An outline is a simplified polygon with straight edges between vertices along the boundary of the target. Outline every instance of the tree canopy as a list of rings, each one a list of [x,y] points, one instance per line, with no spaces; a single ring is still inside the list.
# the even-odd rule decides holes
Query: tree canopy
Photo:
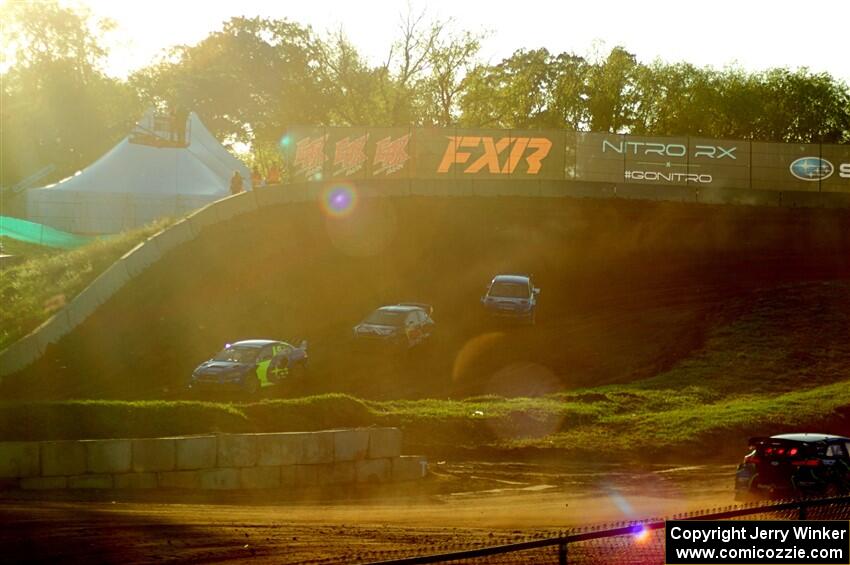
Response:
[[[376,64],[367,60],[342,30],[322,37],[306,26],[291,21],[265,18],[232,18],[195,45],[173,46],[154,62],[122,81],[104,74],[102,64],[108,53],[104,38],[113,25],[82,10],[48,0],[36,3],[11,3],[2,15],[5,56],[11,63],[2,77],[2,186],[9,186],[46,165],[55,166],[55,177],[64,176],[88,164],[121,138],[147,106],[184,108],[197,112],[219,139],[250,145],[255,161],[262,165],[276,159],[277,146],[284,131],[294,125],[440,126],[567,129],[651,135],[681,135],[786,142],[850,142],[850,91],[845,83],[825,73],[778,68],[752,72],[737,68],[700,68],[685,62],[640,62],[636,55],[619,46],[600,54],[553,53],[541,48],[522,47],[501,61],[485,62],[478,58],[483,35],[456,28],[452,21],[430,20],[420,13],[401,17],[396,40],[387,45],[386,58]]]

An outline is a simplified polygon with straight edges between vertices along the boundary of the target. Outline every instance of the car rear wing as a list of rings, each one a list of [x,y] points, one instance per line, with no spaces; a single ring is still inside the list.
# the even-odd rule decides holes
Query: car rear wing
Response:
[[[419,308],[423,310],[430,316],[433,314],[433,307],[430,305],[422,303],[410,302],[403,302],[398,304],[400,306],[410,306]]]

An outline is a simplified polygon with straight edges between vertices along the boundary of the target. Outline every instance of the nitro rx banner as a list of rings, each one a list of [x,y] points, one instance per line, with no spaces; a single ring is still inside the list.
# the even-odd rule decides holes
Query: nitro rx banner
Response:
[[[745,188],[749,186],[750,143],[736,141],[686,137],[650,137],[592,133],[578,133],[576,140],[575,179],[619,183],[635,183],[642,184],[708,186],[726,188]]]
[[[706,564],[820,564],[850,564],[850,521],[822,521],[818,520],[784,521],[772,520],[704,521],[678,520],[666,522],[665,543],[665,562],[670,565],[683,564],[697,565]]]

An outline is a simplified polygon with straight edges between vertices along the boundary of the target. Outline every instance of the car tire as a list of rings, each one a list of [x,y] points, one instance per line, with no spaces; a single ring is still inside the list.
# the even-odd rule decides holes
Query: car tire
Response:
[[[255,397],[258,393],[260,389],[259,379],[255,375],[251,375],[247,377],[244,387],[245,393],[251,397]]]
[[[295,363],[291,370],[290,376],[296,383],[304,380],[306,376],[307,370],[307,363],[303,361]]]
[[[839,485],[834,482],[831,482],[826,484],[823,490],[823,496],[826,498],[830,498],[840,496],[844,494],[843,490]]]

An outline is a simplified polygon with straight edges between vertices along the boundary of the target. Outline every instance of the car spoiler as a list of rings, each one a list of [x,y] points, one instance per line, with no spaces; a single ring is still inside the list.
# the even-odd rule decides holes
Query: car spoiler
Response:
[[[411,306],[423,309],[427,312],[430,317],[433,313],[433,307],[430,305],[422,303],[410,302],[403,302],[398,304],[400,306]]]
[[[776,443],[780,444],[787,443],[797,444],[801,443],[806,444],[816,444],[823,440],[813,440],[805,441],[793,440],[785,438],[778,438],[763,436],[758,436],[752,437],[748,440],[748,445],[753,446],[768,443]]]

